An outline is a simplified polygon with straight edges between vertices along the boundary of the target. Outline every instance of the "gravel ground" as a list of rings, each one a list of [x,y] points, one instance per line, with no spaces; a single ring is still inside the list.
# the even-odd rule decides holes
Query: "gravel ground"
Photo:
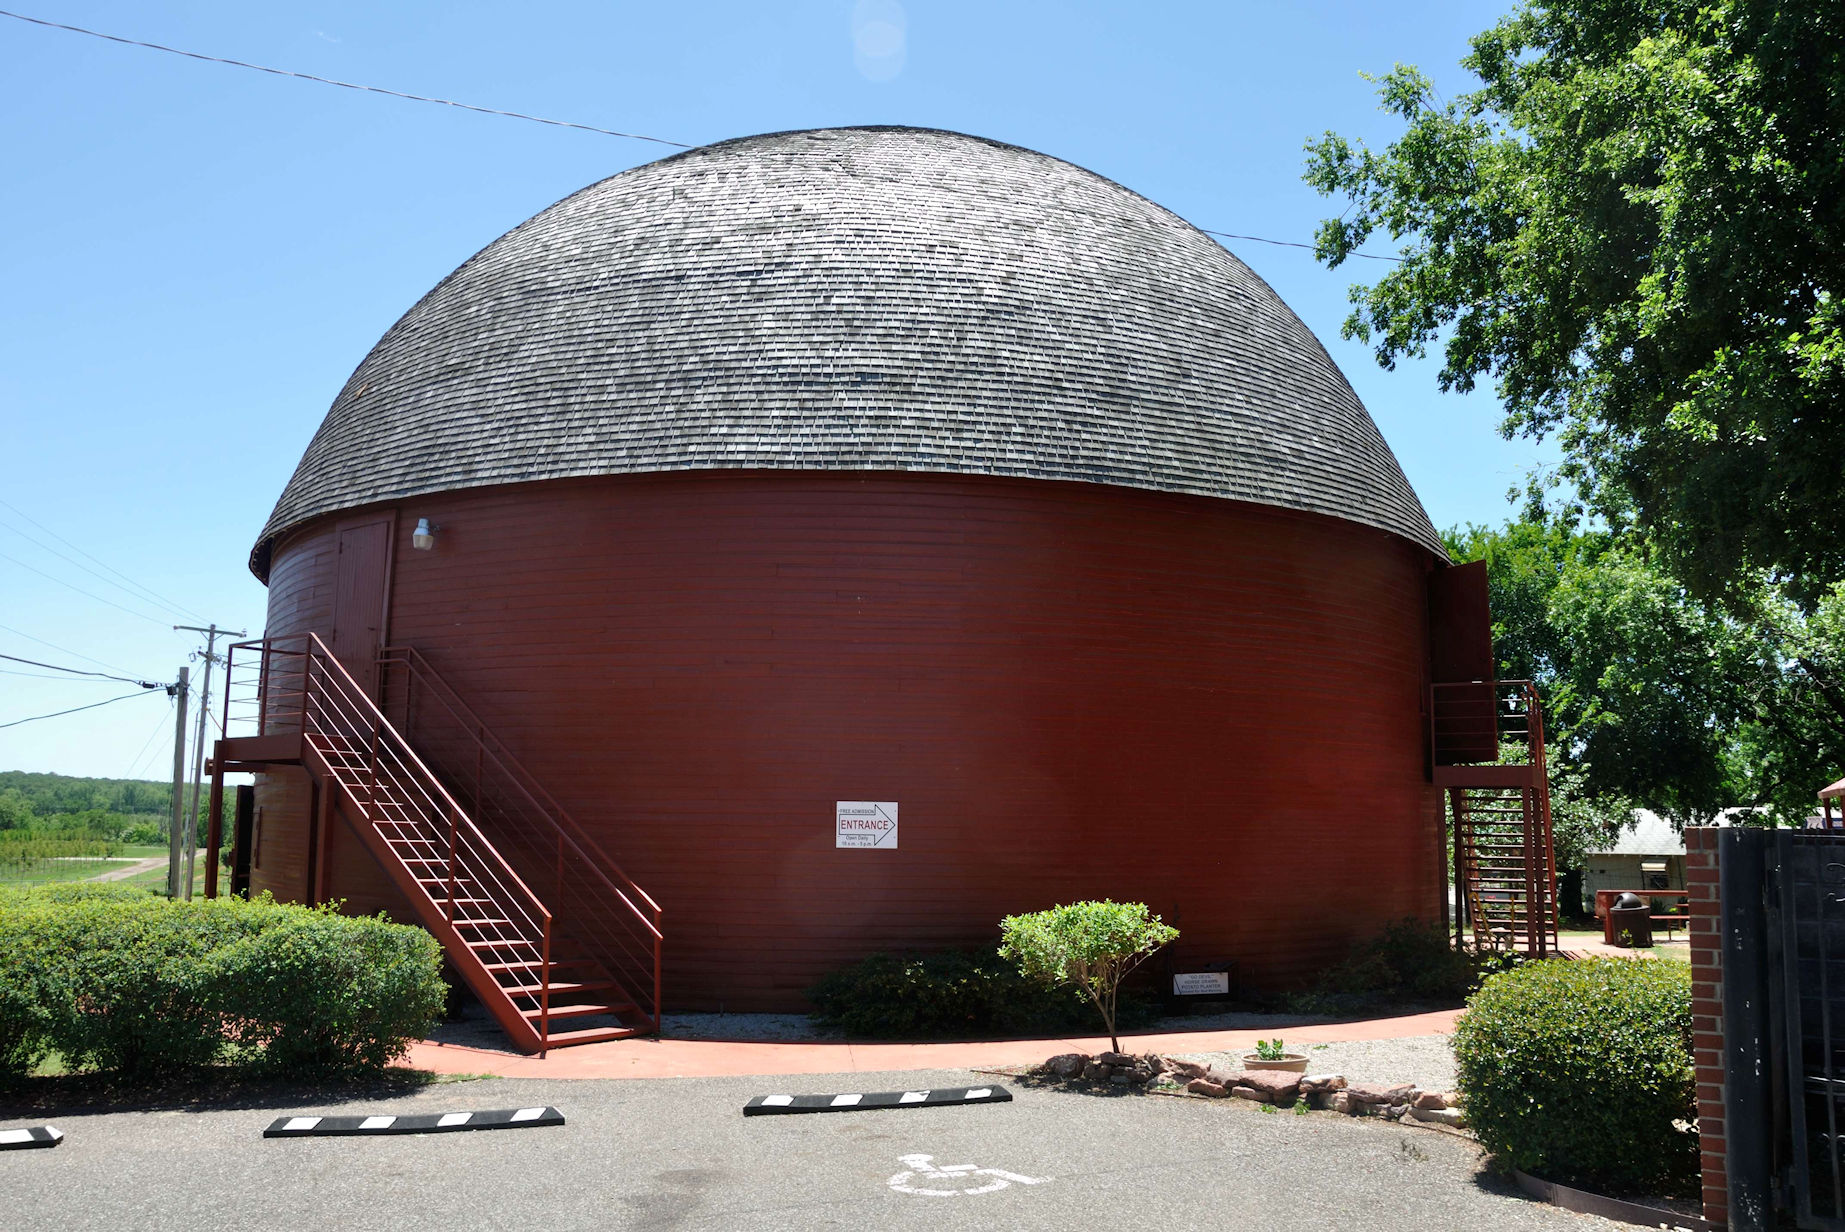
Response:
[[[1351,1081],[1380,1082],[1410,1082],[1425,1090],[1449,1091],[1455,1087],[1455,1064],[1447,1035],[1433,1035],[1398,1039],[1331,1043],[1310,1047],[1308,1073],[1339,1073]],[[1207,1052],[1174,1054],[1229,1070],[1240,1068],[1242,1053]]]

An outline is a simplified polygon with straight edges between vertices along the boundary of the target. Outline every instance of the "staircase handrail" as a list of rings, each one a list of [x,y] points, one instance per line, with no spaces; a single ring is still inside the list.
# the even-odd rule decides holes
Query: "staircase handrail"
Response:
[[[656,940],[662,940],[659,905],[624,872],[518,760],[413,646],[386,646],[378,653],[379,664],[402,662],[424,684],[433,686],[441,703],[473,733],[475,739],[537,811],[557,832],[557,836],[582,858],[583,865],[600,878]],[[651,920],[610,876],[610,870],[654,913]]]
[[[266,663],[271,652],[300,655],[304,658],[304,684],[299,705],[302,737],[309,735],[308,709],[309,681],[305,673],[318,661],[340,692],[340,700],[376,725],[380,737],[388,736],[393,744],[393,755],[413,768],[422,781],[416,785],[427,793],[432,789],[450,809],[454,825],[461,827],[497,865],[496,874],[503,874],[536,910],[547,929],[552,919],[551,912],[505,859],[426,764],[315,632],[269,637],[236,644],[231,649],[259,647]],[[301,641],[303,650],[276,650],[281,642]],[[228,724],[230,707],[227,703],[222,721]],[[227,653],[227,684],[232,661]]]

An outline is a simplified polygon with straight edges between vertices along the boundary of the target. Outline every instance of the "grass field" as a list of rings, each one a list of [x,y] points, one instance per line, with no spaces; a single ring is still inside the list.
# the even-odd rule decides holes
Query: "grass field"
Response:
[[[37,860],[15,865],[0,866],[0,885],[27,885],[88,880],[108,871],[125,868],[135,861],[167,856],[167,847],[155,845],[130,845],[122,848],[117,858]],[[115,883],[155,891],[164,890],[167,870],[163,866],[121,879]],[[202,894],[204,879],[204,855],[202,851],[195,859],[194,896]]]
[[[15,864],[0,865],[0,884],[38,884],[56,882],[85,880],[107,871],[124,867],[133,861],[126,858],[85,858],[81,859],[52,859],[31,861]]]

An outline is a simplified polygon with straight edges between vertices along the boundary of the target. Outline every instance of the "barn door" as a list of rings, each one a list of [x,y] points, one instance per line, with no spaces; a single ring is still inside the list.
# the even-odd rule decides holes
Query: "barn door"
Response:
[[[394,518],[386,517],[345,524],[339,530],[331,648],[335,656],[371,697],[377,697],[377,655],[384,639]]]

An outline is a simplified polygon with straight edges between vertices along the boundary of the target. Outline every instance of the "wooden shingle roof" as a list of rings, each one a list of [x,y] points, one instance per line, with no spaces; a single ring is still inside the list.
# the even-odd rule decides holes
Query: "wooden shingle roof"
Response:
[[[1429,519],[1364,407],[1315,337],[1258,276],[1204,233],[1134,193],[1070,163],[1017,147],[932,129],[858,128],[770,134],[710,145],[621,173],[570,196],[494,241],[434,288],[387,332],[342,388],[260,535],[250,565],[266,577],[271,544],[292,527],[339,509],[452,489],[580,476],[713,468],[927,471],[1085,481],[1246,501],[1330,515],[1390,531],[1444,555]]]

